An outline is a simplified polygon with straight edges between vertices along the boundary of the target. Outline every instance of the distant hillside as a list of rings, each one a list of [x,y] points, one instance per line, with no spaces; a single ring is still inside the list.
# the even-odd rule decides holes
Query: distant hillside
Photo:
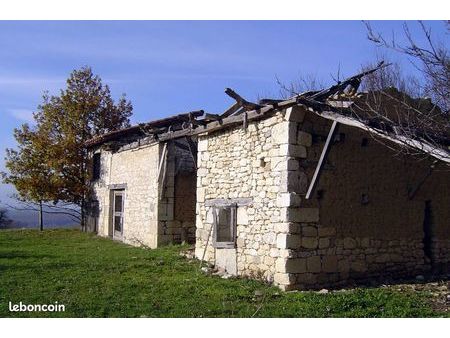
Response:
[[[8,212],[8,218],[12,220],[14,228],[33,228],[38,226],[38,211],[20,211],[9,209]],[[44,221],[44,228],[70,228],[79,226],[70,217],[66,215],[56,214],[45,214],[45,212],[43,217]]]

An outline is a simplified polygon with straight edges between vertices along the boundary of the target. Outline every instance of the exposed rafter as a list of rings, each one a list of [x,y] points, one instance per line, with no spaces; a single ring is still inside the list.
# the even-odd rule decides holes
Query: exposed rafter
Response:
[[[262,106],[248,101],[243,98],[233,90],[230,88],[226,88],[225,91],[226,94],[232,98],[242,107],[246,110],[252,110],[257,109],[262,107]]]
[[[364,119],[355,115],[350,108],[353,103],[353,99],[363,77],[389,65],[380,62],[376,67],[353,76],[328,88],[318,91],[310,91],[302,93],[285,100],[263,99],[257,104],[247,101],[233,90],[229,88],[225,89],[226,94],[237,101],[221,114],[206,113],[202,110],[190,112],[112,132],[92,139],[86,142],[86,146],[90,147],[113,141],[118,142],[129,140],[137,140],[143,135],[152,137],[145,142],[161,142],[173,139],[213,132],[217,130],[241,124],[245,129],[249,122],[261,119],[278,110],[282,110],[294,106],[300,106],[325,118],[365,130],[374,135],[388,139],[403,146],[412,147],[428,153],[433,156],[450,164],[450,149],[446,143],[450,144],[450,140],[432,140],[440,146],[433,145],[428,139],[419,136],[415,140],[389,130],[382,122],[371,119]]]

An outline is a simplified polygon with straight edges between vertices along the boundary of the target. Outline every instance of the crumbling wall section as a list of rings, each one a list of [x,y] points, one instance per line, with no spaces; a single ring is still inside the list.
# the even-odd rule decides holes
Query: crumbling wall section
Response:
[[[164,180],[164,186],[160,189],[161,195],[159,203],[159,244],[176,243],[188,242],[193,244],[195,240],[195,218],[196,184],[196,167],[191,153],[188,147],[187,141],[183,139],[178,140],[167,143],[168,151],[166,173]]]

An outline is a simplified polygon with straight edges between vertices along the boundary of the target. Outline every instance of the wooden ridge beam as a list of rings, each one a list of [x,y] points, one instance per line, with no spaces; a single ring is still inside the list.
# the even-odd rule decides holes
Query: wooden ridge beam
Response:
[[[205,119],[208,120],[218,121],[222,120],[223,116],[224,115],[213,114],[209,113],[205,113],[204,116]]]

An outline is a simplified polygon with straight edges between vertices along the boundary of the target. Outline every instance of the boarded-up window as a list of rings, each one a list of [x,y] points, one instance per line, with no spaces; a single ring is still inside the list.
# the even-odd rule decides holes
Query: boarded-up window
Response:
[[[215,231],[214,242],[216,247],[221,248],[234,248],[236,239],[236,206],[234,203],[233,205],[227,206],[214,207],[214,227]]]
[[[94,181],[99,179],[100,178],[101,164],[101,160],[100,153],[96,153],[93,155],[92,166],[92,180]]]

